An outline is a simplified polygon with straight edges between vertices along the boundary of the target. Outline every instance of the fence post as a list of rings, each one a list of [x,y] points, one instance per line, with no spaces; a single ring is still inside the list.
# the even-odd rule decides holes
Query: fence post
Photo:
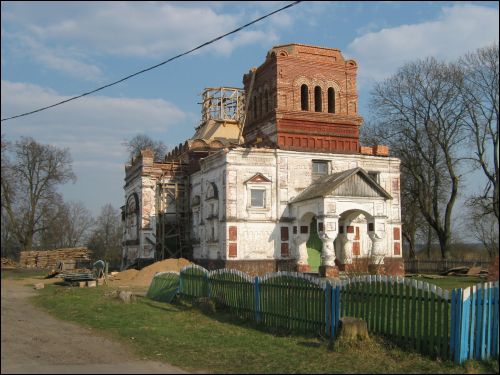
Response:
[[[179,295],[182,295],[183,293],[183,273],[181,272],[179,272]]]
[[[460,293],[461,289],[452,289],[451,308],[450,338],[450,355],[457,363],[459,360],[459,354],[460,320],[460,302],[461,298]]]
[[[470,320],[471,300],[470,296],[471,292],[471,288],[469,287],[462,290],[461,306],[462,312],[461,311],[460,332],[460,357],[459,362],[462,363],[468,358],[469,347],[468,349],[469,342],[470,326]]]
[[[255,319],[258,324],[260,321],[260,287],[259,278],[257,275],[254,280],[254,286],[255,306]]]
[[[337,285],[331,290],[331,309],[332,313],[331,314],[332,318],[331,325],[331,334],[332,340],[335,336],[336,334],[336,329],[338,325],[338,322],[340,318],[340,287],[341,286]]]

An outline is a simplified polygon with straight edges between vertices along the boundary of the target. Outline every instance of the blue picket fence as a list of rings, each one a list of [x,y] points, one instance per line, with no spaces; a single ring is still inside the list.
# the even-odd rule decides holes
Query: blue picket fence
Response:
[[[456,363],[461,363],[469,359],[478,359],[482,360],[499,355],[499,283],[498,282],[481,284],[463,289],[453,289],[451,303],[451,325],[450,350]]]
[[[367,321],[369,332],[383,335],[397,343],[401,343],[425,354],[437,355],[443,358],[451,358],[459,364],[468,359],[485,359],[499,355],[499,282],[481,284],[463,289],[453,289],[450,293],[429,283],[397,277],[377,276],[366,276],[335,282],[315,278],[301,273],[285,272],[272,273],[261,277],[252,277],[240,271],[228,269],[209,271],[200,266],[192,265],[182,269],[178,277],[178,294],[192,298],[209,297],[224,305],[241,318],[253,320],[263,325],[310,333],[323,333],[332,338],[336,337],[341,316],[356,316]],[[163,279],[151,284],[156,286],[155,293],[160,293],[161,285],[167,285],[170,291],[175,287],[175,275],[168,275],[168,280],[163,280],[167,275],[158,275]]]

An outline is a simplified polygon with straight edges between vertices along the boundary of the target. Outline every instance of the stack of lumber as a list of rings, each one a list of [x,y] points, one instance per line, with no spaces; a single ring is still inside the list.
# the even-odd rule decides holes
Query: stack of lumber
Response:
[[[5,258],[1,258],[1,268],[15,268],[19,267],[19,264],[13,260],[11,259]]]
[[[85,247],[77,247],[75,248],[66,248],[43,251],[22,251],[20,255],[20,265],[29,268],[56,268],[58,261],[77,260],[90,260],[91,251]]]
[[[441,273],[441,275],[452,276],[486,276],[488,275],[488,271],[487,269],[483,269],[480,267],[470,267],[464,266],[462,267],[457,267],[451,268]]]

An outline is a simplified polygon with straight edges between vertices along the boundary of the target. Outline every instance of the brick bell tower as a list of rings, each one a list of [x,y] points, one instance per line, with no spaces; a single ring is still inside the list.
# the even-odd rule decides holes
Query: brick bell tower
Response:
[[[357,63],[353,60],[345,60],[340,50],[299,44],[288,44],[273,47],[267,54],[265,62],[257,68],[244,75],[243,82],[248,105],[248,110],[243,131],[244,142],[248,144],[257,144],[267,141],[275,144],[282,149],[302,151],[345,153],[359,153],[359,127],[364,120],[357,113],[358,106],[356,85]]]

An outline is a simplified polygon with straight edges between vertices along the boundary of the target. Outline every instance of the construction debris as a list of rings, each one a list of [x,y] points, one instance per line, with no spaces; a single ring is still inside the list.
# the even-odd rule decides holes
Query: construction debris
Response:
[[[441,273],[441,275],[446,276],[475,276],[484,277],[488,276],[489,271],[487,269],[483,269],[480,267],[470,267],[465,266],[461,267],[457,267],[451,268]]]
[[[29,268],[43,268],[56,269],[59,261],[74,261],[84,260],[86,261],[90,260],[91,251],[85,247],[79,247],[75,248],[67,248],[43,251],[22,251],[20,254],[20,265]]]

